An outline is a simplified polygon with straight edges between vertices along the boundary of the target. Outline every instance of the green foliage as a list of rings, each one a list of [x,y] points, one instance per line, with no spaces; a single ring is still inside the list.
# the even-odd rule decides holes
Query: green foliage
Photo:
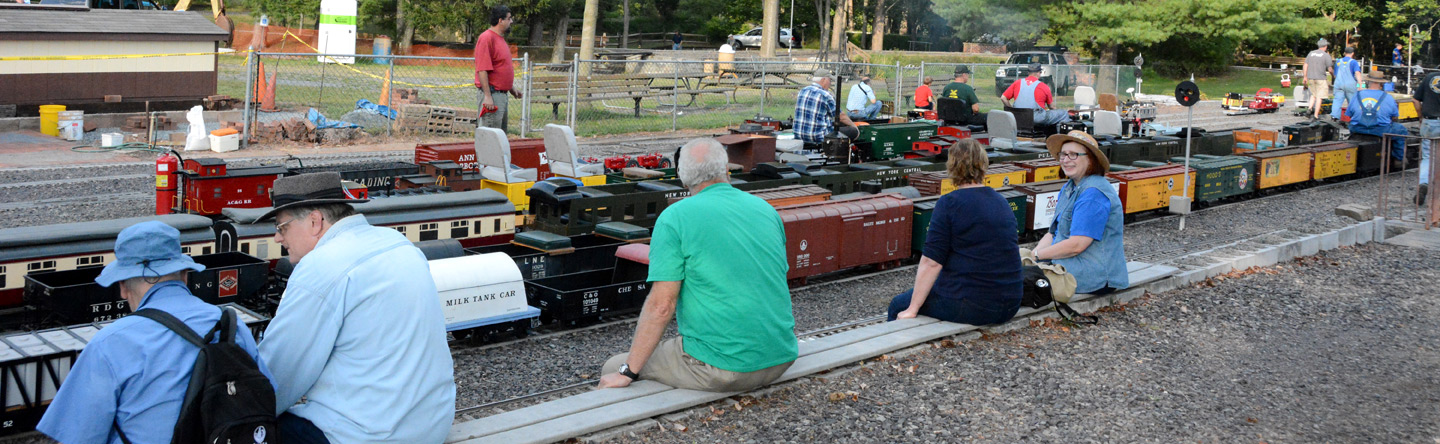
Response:
[[[980,41],[997,40],[1001,42],[1015,42],[1032,43],[1040,38],[1051,24],[1042,7],[1056,2],[1052,0],[935,0],[933,7],[936,14],[948,22],[953,31],[953,36],[964,41]]]
[[[1434,0],[1400,0],[1386,2],[1386,12],[1383,18],[1384,26],[1394,29],[1404,29],[1416,24],[1417,29],[1414,36],[1415,42],[1422,42],[1429,41],[1433,33],[1440,29],[1440,9]],[[1408,39],[1408,28],[1404,32]]]

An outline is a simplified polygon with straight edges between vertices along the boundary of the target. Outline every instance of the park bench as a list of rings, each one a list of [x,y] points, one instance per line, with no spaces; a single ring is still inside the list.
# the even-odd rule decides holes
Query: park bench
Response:
[[[589,75],[576,78],[575,99],[576,103],[627,99],[633,100],[635,116],[639,116],[641,100],[646,97],[653,97],[649,84],[649,79],[620,75]],[[531,103],[552,104],[552,115],[558,119],[559,104],[568,104],[570,100],[570,76],[555,76],[553,77],[537,77],[532,79],[529,91]]]

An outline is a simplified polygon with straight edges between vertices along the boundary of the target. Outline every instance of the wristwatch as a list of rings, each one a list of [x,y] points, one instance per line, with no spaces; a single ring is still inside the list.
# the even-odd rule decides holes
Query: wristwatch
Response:
[[[628,363],[626,363],[619,367],[618,372],[619,374],[628,378],[634,381],[638,381],[640,377],[638,374],[630,370]]]

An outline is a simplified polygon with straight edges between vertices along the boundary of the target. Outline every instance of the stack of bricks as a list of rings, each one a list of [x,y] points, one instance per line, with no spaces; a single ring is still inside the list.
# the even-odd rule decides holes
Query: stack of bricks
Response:
[[[252,143],[273,143],[288,140],[298,142],[319,143],[319,136],[316,125],[308,119],[293,117],[288,119],[272,122],[258,123],[252,126],[251,137]]]
[[[131,116],[126,119],[125,125],[121,130],[132,132],[140,132],[147,131],[150,121],[149,117],[145,116]],[[155,115],[155,131],[172,131],[176,130],[176,123],[171,120],[168,116],[162,115]]]
[[[478,111],[468,109],[410,104],[401,108],[399,116],[395,124],[395,129],[400,132],[406,133],[441,136],[473,136],[478,120]]]
[[[429,101],[424,99],[420,99],[418,90],[414,88],[402,88],[400,89],[395,89],[392,94],[392,108],[400,108],[410,104],[421,105],[430,105]]]

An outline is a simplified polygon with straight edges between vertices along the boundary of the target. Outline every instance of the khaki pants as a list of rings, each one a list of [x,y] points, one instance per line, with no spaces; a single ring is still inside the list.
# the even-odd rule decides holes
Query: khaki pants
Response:
[[[507,131],[507,121],[509,92],[492,91],[492,101],[497,110],[487,114],[480,118],[479,126],[499,129],[503,131]],[[484,98],[484,94],[483,90],[477,90],[477,103],[483,103]],[[480,105],[476,107],[478,111],[484,105]]]
[[[779,378],[791,365],[794,361],[751,372],[741,373],[716,368],[694,358],[684,352],[681,336],[662,341],[656,348],[639,373],[642,380],[650,380],[677,388],[716,392],[730,392],[745,391],[763,386]],[[602,374],[615,373],[628,357],[628,353],[622,353],[611,358],[603,365]]]

